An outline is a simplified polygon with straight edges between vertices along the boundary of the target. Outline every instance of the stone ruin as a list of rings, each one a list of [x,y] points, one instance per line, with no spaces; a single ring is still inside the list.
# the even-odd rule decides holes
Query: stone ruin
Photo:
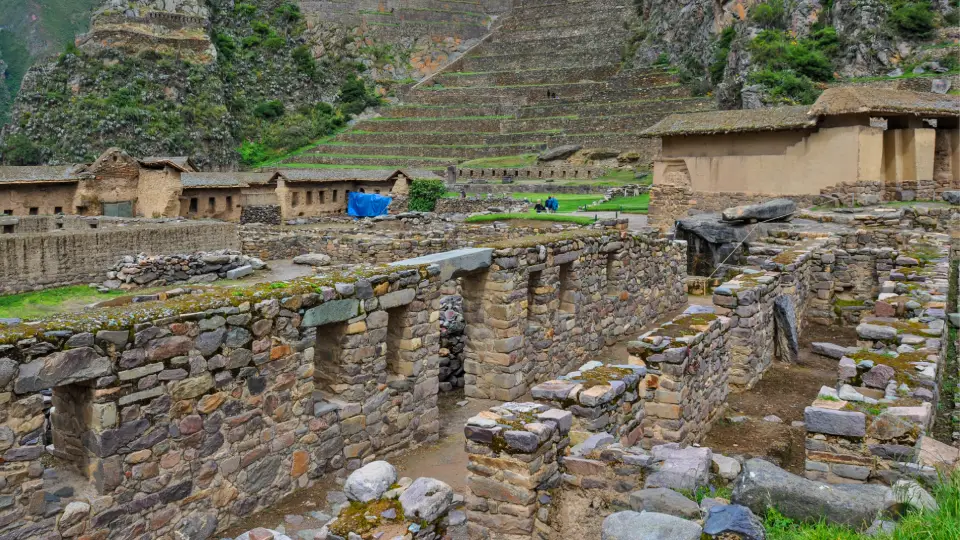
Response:
[[[950,364],[947,321],[957,308],[955,268],[960,242],[941,231],[958,231],[947,212],[921,227],[916,219],[853,216],[853,222],[821,227],[823,221],[845,217],[822,212],[758,234],[701,305],[686,305],[687,244],[611,221],[591,227],[535,230],[443,223],[430,241],[402,230],[373,234],[361,227],[339,240],[308,232],[319,225],[240,228],[244,253],[316,253],[325,257],[314,276],[222,290],[210,290],[0,328],[0,450],[2,457],[0,536],[14,538],[218,538],[290,496],[336,479],[343,486],[312,512],[294,516],[296,534],[265,520],[236,538],[364,539],[685,538],[763,537],[761,517],[770,503],[793,520],[819,516],[854,528],[889,527],[894,512],[929,502],[921,495],[943,465],[960,462],[960,450],[933,438],[938,405],[954,408],[957,399],[943,392]],[[719,453],[700,445],[726,413],[731,394],[752,391],[775,362],[795,362],[800,339],[815,324],[850,325],[859,335],[857,346],[815,342],[813,352],[837,359],[837,382],[810,396],[804,420],[804,469],[799,476],[757,457]],[[439,478],[402,479],[389,463],[446,436],[441,394],[462,392],[468,400],[493,402],[465,422],[466,489],[461,492]],[[374,253],[387,265],[347,263]],[[903,499],[898,484],[918,496]]]

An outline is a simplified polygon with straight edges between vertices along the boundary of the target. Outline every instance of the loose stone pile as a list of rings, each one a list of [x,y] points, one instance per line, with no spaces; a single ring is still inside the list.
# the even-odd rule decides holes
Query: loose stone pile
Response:
[[[440,383],[439,387],[441,392],[449,392],[464,386],[465,382],[463,362],[464,364],[466,340],[465,331],[466,326],[463,313],[463,297],[458,294],[442,297],[440,303],[440,368],[439,373]]]
[[[140,287],[153,287],[183,282],[190,283],[206,283],[222,279],[238,279],[251,274],[255,271],[266,267],[265,263],[259,259],[245,255],[237,251],[221,250],[212,252],[202,252],[186,254],[150,256],[143,254],[125,257],[106,273],[106,279],[102,284],[102,288],[128,290]]]

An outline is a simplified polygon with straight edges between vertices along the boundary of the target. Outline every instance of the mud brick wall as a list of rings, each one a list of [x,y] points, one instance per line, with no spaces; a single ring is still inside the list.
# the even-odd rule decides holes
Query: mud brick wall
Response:
[[[556,408],[571,411],[574,421],[572,432],[579,432],[587,436],[592,433],[609,433],[625,447],[633,446],[640,438],[642,431],[641,425],[644,414],[643,402],[647,393],[646,384],[642,384],[647,371],[643,366],[621,365],[602,366],[599,362],[589,362],[576,371],[567,374],[558,379],[538,384],[531,389],[531,395],[536,400]]]
[[[439,428],[437,416],[439,269],[425,267],[352,275],[335,284],[308,277],[281,288],[240,289],[228,296],[185,297],[137,308],[114,308],[70,321],[63,318],[40,327],[10,326],[0,336],[0,450],[2,457],[0,536],[7,538],[175,538],[205,538],[327,475],[435,438]],[[52,450],[45,449],[43,390],[53,389]]]
[[[680,316],[628,344],[629,353],[647,366],[646,384],[654,393],[653,399],[645,402],[642,447],[647,448],[666,442],[689,444],[699,441],[709,430],[713,422],[722,414],[729,391],[728,379],[731,365],[730,345],[728,341],[731,319],[710,313],[697,313]]]
[[[506,539],[511,538],[532,538],[546,540],[551,537],[551,490],[559,486],[561,479],[559,462],[569,444],[569,432],[572,420],[571,413],[534,403],[514,403],[510,402],[488,410],[468,420],[464,430],[468,455],[466,508],[470,538]]]
[[[175,222],[175,223],[106,228],[93,230],[68,230],[37,233],[0,235],[0,293],[8,294],[30,290],[98,281],[123,256],[144,253],[156,255],[197,251],[213,251],[221,249],[236,249],[240,247],[237,225],[217,222]]]
[[[685,304],[684,280],[686,276],[685,242],[672,242],[654,236],[614,231],[589,231],[580,235],[573,231],[494,246],[493,263],[485,275],[463,280],[467,329],[466,394],[470,397],[512,400],[524,394],[531,385],[570,371],[588,360],[605,345]],[[478,323],[492,330],[479,330]]]

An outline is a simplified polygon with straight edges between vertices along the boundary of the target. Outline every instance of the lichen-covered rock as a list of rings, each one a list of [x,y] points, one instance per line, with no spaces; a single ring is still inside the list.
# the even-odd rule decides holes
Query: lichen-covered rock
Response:
[[[699,540],[703,531],[701,527],[694,522],[673,516],[654,512],[643,512],[623,511],[614,513],[604,519],[601,532],[601,540]]]
[[[400,495],[399,500],[403,508],[405,517],[412,519],[428,522],[432,522],[446,514],[452,506],[454,493],[451,487],[444,482],[431,478],[420,477],[416,480]]]
[[[783,470],[764,460],[755,458],[747,461],[733,491],[732,502],[748,507],[755,513],[763,515],[771,506],[787,517],[801,521],[825,519],[827,522],[862,529],[870,525],[877,516],[897,503],[889,487],[870,484],[826,484],[805,479]]]
[[[350,500],[366,502],[380,498],[397,480],[397,473],[393,465],[385,461],[374,461],[358,469],[349,475],[344,485],[344,491]]]

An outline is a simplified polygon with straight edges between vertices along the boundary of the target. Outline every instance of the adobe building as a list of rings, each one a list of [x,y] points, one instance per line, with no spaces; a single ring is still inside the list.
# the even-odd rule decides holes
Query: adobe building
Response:
[[[149,217],[171,216],[170,196],[179,189],[181,173],[196,170],[186,157],[156,157],[137,160],[118,148],[110,148],[91,164],[60,166],[0,167],[0,213],[12,215],[72,214],[90,216],[102,215],[124,217],[142,216]]]
[[[405,198],[413,178],[438,178],[433,172],[424,170],[369,169],[286,169],[270,172],[199,172],[187,157],[149,157],[137,160],[118,148],[111,148],[90,165],[11,167],[0,167],[0,213],[8,215],[70,215],[161,218],[169,217],[206,218],[240,222],[243,207],[275,207],[275,213],[286,219],[346,212],[348,195],[352,191],[382,194]]]
[[[802,204],[811,204],[821,196],[833,194],[848,205],[854,200],[935,200],[945,191],[960,188],[960,96],[860,87],[845,87],[826,90],[812,107],[802,106],[671,115],[645,131],[645,136],[662,138],[662,151],[654,163],[654,186],[651,192],[650,223],[663,227],[690,213],[718,211],[727,207],[757,202],[774,196],[795,198]]]

